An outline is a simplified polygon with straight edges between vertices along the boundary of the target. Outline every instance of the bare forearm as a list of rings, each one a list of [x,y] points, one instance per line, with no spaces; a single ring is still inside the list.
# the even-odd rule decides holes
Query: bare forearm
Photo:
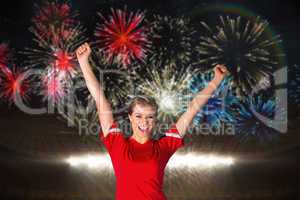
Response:
[[[197,94],[189,104],[186,112],[181,115],[176,124],[177,127],[179,132],[182,136],[185,135],[186,132],[193,119],[199,110],[207,103],[209,99],[217,88],[221,81],[222,80],[218,80],[214,79],[208,85],[208,86],[199,92]]]
[[[95,75],[88,61],[79,61],[80,66],[88,89],[95,101],[99,116],[100,124],[101,122],[102,129],[108,129],[113,120],[112,119],[112,110],[110,104],[106,98],[104,92],[102,85],[100,84]]]
[[[94,99],[95,99],[96,103],[99,103],[101,99],[106,100],[104,94],[103,88],[102,87],[98,81],[88,61],[79,61],[80,67],[82,71],[87,87]]]

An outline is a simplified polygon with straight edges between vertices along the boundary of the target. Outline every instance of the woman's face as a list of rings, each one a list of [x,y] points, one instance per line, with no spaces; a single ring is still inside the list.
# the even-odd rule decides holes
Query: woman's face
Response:
[[[138,104],[134,106],[132,113],[129,117],[133,131],[133,134],[137,134],[137,136],[141,137],[145,137],[150,138],[154,127],[155,127],[156,116],[156,112],[154,108],[153,107],[149,105],[144,105]]]

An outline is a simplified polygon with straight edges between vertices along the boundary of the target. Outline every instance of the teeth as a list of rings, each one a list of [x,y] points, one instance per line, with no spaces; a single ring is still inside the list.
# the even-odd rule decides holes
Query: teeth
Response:
[[[139,127],[140,130],[145,131],[149,128],[145,128]]]

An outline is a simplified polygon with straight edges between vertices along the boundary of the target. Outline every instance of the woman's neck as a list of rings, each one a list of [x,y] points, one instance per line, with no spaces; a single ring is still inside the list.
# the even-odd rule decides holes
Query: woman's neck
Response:
[[[141,137],[137,134],[133,134],[131,137],[139,143],[142,144],[146,143],[150,138],[148,137]]]

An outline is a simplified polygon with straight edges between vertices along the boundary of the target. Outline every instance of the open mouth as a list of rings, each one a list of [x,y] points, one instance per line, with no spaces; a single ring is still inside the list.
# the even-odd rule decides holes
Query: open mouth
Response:
[[[149,129],[148,127],[142,127],[138,126],[138,128],[141,132],[146,133],[150,130]]]

